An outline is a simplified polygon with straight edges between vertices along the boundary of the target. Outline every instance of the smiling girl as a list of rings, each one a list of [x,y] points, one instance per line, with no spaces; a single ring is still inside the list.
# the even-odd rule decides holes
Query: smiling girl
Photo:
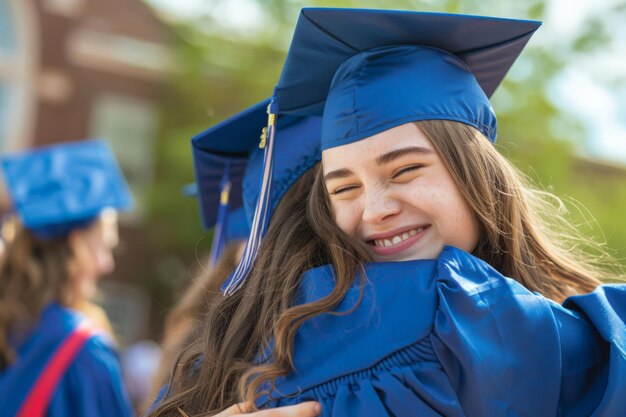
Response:
[[[278,117],[276,137],[280,138],[281,114],[322,115],[321,164],[301,176],[281,201],[250,267],[242,264],[207,317],[206,345],[196,379],[182,374],[171,402],[191,416],[218,410],[243,400],[260,408],[291,406],[311,400],[321,402],[323,416],[617,416],[626,405],[620,392],[626,381],[626,355],[624,314],[625,286],[599,286],[602,273],[568,238],[579,236],[551,225],[559,222],[559,214],[548,202],[551,196],[528,187],[507,161],[495,151],[496,117],[488,99],[539,23],[535,22],[442,14],[346,9],[303,9],[270,111]],[[271,170],[274,134],[271,122],[264,166]],[[281,178],[265,174],[262,190],[280,183]],[[261,195],[255,213],[265,213],[268,204]],[[263,224],[257,223],[252,236],[264,235]],[[164,407],[156,416],[177,415]],[[246,257],[255,255],[249,242]],[[191,368],[200,354],[187,360]]]
[[[324,181],[329,195],[335,221],[342,231],[365,242],[374,260],[379,262],[437,258],[444,246],[448,244],[472,253],[479,241],[479,224],[477,219],[436,149],[416,124],[409,123],[388,130],[350,145],[329,149],[323,153]]]

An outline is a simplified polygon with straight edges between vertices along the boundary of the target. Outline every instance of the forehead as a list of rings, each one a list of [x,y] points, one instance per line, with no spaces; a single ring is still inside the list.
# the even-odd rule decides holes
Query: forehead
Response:
[[[341,146],[328,149],[322,152],[322,158],[324,173],[342,167],[349,167],[361,164],[373,164],[377,157],[392,151],[411,146],[418,146],[431,150],[435,150],[431,142],[419,128],[415,123],[408,123],[387,130],[364,139]]]

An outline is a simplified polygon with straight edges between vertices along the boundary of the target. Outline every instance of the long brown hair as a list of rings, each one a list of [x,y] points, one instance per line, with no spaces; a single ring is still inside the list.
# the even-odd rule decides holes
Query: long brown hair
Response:
[[[43,307],[54,300],[68,306],[73,300],[72,284],[69,277],[68,264],[71,252],[67,237],[48,239],[40,239],[27,229],[22,227],[15,217],[5,223],[3,229],[3,237],[6,241],[3,258],[0,264],[0,371],[9,366],[15,359],[15,352],[9,343],[9,335],[20,338],[20,334],[35,323]]]
[[[343,233],[334,223],[321,169],[317,166],[302,177],[283,199],[271,223],[251,273],[242,289],[230,297],[221,297],[211,308],[205,319],[206,330],[202,339],[180,359],[181,364],[170,386],[170,397],[157,406],[150,416],[206,416],[214,414],[237,402],[246,401],[254,410],[254,401],[279,377],[288,374],[293,368],[293,345],[296,332],[304,321],[323,313],[329,313],[343,299],[357,272],[369,256],[363,245]],[[600,282],[601,270],[577,245],[581,242],[594,244],[582,236],[563,218],[558,198],[548,193],[531,188],[520,173],[512,167],[478,131],[461,123],[446,121],[424,121],[416,124],[430,139],[481,224],[481,238],[474,253],[505,275],[514,278],[531,290],[558,301],[571,294],[592,291]],[[337,284],[329,296],[315,303],[296,306],[292,305],[301,274],[307,269],[326,263],[333,264]],[[269,352],[266,358],[260,355]]]
[[[208,261],[199,262],[198,270],[193,281],[185,291],[181,298],[170,311],[165,318],[163,336],[161,343],[161,357],[153,381],[152,393],[148,398],[149,406],[163,386],[168,383],[179,355],[183,352],[185,348],[201,337],[204,327],[203,319],[213,299],[221,294],[220,287],[236,267],[240,260],[245,241],[240,240],[227,243],[214,268],[207,269],[205,265]]]
[[[317,173],[319,164],[302,176],[283,197],[274,214],[250,274],[243,287],[232,296],[215,298],[204,320],[206,328],[203,337],[182,355],[170,385],[170,395],[151,412],[149,416],[191,416],[212,415],[248,397],[255,397],[261,382],[288,373],[291,367],[295,334],[302,322],[324,312],[331,311],[341,300],[352,283],[359,266],[370,258],[363,245],[341,232],[331,218],[328,202],[310,189],[326,190]],[[300,276],[308,269],[329,263],[334,266],[337,285],[330,295],[316,303],[292,307],[294,294],[299,285]],[[257,366],[260,352],[271,352],[271,358]],[[268,349],[271,339],[274,348]]]
[[[497,150],[487,139],[474,128],[460,122],[430,120],[415,122],[421,131],[428,137],[451,174],[459,190],[472,209],[481,226],[481,236],[474,254],[488,263],[504,275],[513,278],[529,289],[559,302],[570,295],[589,292],[601,283],[600,278],[606,276],[607,266],[615,266],[615,273],[620,270],[599,244],[581,234],[566,217],[565,203],[553,194],[536,188],[509,162]],[[600,255],[590,257],[589,252]]]

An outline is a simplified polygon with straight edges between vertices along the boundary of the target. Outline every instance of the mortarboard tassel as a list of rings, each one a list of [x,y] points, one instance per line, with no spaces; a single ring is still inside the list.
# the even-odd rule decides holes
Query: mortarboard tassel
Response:
[[[222,288],[224,295],[231,295],[241,287],[248,275],[257,253],[269,222],[270,203],[272,178],[273,174],[273,152],[276,120],[277,116],[277,107],[274,97],[267,108],[268,118],[268,124],[266,130],[264,129],[259,146],[264,149],[263,173],[261,189],[256,206],[250,233],[242,258],[236,269],[225,283]]]

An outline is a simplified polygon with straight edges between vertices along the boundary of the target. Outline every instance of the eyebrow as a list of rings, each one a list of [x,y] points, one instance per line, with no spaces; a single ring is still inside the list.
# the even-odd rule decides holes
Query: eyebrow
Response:
[[[426,155],[434,153],[433,151],[427,148],[416,146],[410,146],[389,152],[376,158],[375,163],[380,166],[385,165],[408,154],[417,154]],[[344,178],[351,176],[353,173],[350,169],[344,168],[332,171],[331,171],[324,175],[324,180],[327,181]]]
[[[348,177],[354,173],[350,170],[345,168],[344,169],[340,169],[328,172],[328,173],[324,175],[324,180],[327,181],[335,179],[339,179]]]
[[[378,166],[385,165],[408,154],[417,154],[426,155],[431,154],[434,152],[427,148],[416,146],[411,146],[391,151],[378,157],[377,157],[375,161]]]

